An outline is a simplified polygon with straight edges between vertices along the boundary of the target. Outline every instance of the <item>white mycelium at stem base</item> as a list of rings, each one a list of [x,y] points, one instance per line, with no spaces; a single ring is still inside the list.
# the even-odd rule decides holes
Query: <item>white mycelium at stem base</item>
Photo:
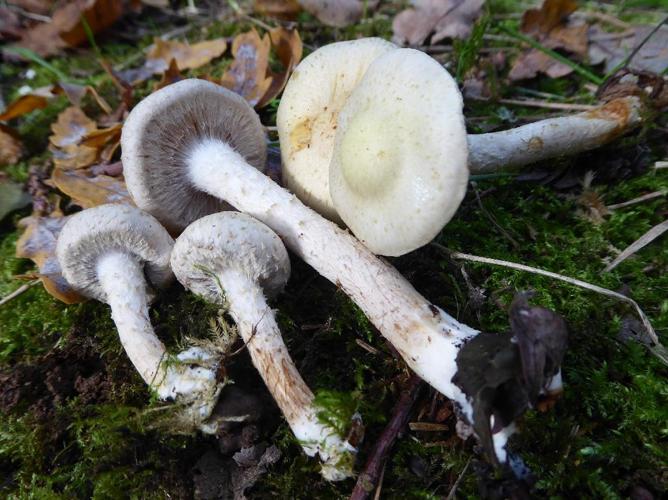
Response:
[[[252,360],[297,438],[309,456],[319,455],[323,463],[322,475],[329,480],[341,480],[351,476],[353,460],[352,453],[357,451],[331,428],[319,422],[313,402],[314,396],[299,374],[284,343],[273,312],[266,302],[264,294],[274,295],[282,289],[289,276],[290,265],[287,253],[279,238],[266,226],[245,214],[234,212],[223,212],[202,218],[190,225],[177,240],[172,256],[172,266],[179,281],[195,293],[217,303],[225,302],[249,351]]]
[[[169,235],[152,216],[136,208],[119,205],[103,205],[77,213],[72,216],[59,235],[56,252],[65,278],[74,288],[85,296],[105,302],[111,307],[113,319],[125,351],[142,378],[163,399],[171,399],[187,404],[186,412],[196,425],[208,416],[215,403],[220,389],[216,380],[215,361],[209,353],[197,348],[188,349],[171,360],[165,347],[156,336],[150,323],[148,307],[151,286],[163,286],[173,278],[168,264],[173,241]]]
[[[476,330],[460,323],[420,295],[396,269],[377,257],[353,236],[303,204],[298,198],[246,163],[245,159],[224,142],[224,137],[235,132],[226,128],[202,136],[200,128],[206,125],[208,113],[217,116],[232,102],[239,106],[240,97],[225,89],[205,81],[184,80],[152,94],[137,105],[125,122],[122,137],[124,172],[128,188],[138,206],[144,207],[172,227],[183,227],[194,219],[184,219],[181,207],[197,203],[207,194],[222,200],[263,222],[279,235],[287,247],[348,295],[419,376],[461,406],[463,413],[472,422],[472,408],[468,397],[451,381],[457,370],[456,357],[464,342],[477,334]],[[175,150],[175,143],[184,145],[182,150]],[[255,113],[246,105],[247,113]]]
[[[215,371],[197,366],[187,366],[188,362],[212,361],[209,355],[197,349],[180,354],[175,361],[170,361],[165,347],[156,336],[150,323],[148,307],[148,295],[143,271],[136,259],[127,253],[112,252],[100,258],[97,268],[97,273],[100,284],[106,295],[108,304],[112,311],[112,318],[117,328],[120,340],[131,361],[145,382],[154,389],[161,399],[177,399],[181,397],[190,397],[203,391],[212,391],[215,386]]]

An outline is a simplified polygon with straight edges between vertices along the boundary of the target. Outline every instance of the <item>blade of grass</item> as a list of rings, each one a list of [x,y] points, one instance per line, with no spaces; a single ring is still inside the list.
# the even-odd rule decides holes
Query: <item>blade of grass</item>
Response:
[[[84,29],[89,44],[99,58],[101,57],[101,52],[98,46],[95,41],[94,34],[86,18],[82,15],[80,18],[81,23]]]
[[[628,65],[635,56],[641,49],[649,40],[664,24],[668,23],[668,17],[666,17],[654,27],[638,45],[618,64],[607,73],[604,77],[605,82],[620,70],[628,66]],[[664,74],[668,71],[668,67],[661,73]]]
[[[548,55],[557,61],[570,67],[578,74],[582,76],[597,85],[601,85],[603,83],[604,79],[553,50],[546,47],[535,40],[517,31],[502,25],[500,28],[509,35],[528,44],[532,47]]]
[[[8,47],[3,50],[12,53],[29,60],[35,63],[49,71],[57,77],[59,81],[77,83],[47,61],[31,50],[23,47]]]

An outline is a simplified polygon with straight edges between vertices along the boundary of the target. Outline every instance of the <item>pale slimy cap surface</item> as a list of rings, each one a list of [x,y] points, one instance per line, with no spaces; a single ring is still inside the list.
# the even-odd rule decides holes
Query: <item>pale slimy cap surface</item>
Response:
[[[313,52],[298,65],[285,88],[277,113],[277,125],[281,146],[284,184],[304,203],[328,218],[339,220],[329,194],[329,169],[336,131],[338,114],[351,93],[362,79],[371,62],[381,55],[396,49],[396,45],[379,38],[366,38],[358,40],[333,43],[322,47]]]
[[[336,210],[349,229],[373,252],[381,255],[396,256],[409,252],[431,241],[455,213],[466,191],[469,173],[467,163],[468,150],[461,95],[454,80],[438,62],[422,52],[411,49],[397,49],[380,56],[370,64],[364,76],[347,100],[339,114],[329,178],[330,192]]]

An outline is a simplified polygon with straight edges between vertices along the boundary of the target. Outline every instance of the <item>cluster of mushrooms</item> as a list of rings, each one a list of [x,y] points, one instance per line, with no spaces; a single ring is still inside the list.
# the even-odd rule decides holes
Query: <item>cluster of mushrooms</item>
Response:
[[[257,115],[241,96],[204,80],[184,80],[153,93],[132,110],[122,131],[122,157],[125,179],[136,206],[104,205],[77,213],[66,224],[58,240],[57,253],[65,278],[78,292],[109,304],[124,349],[143,379],[161,399],[181,404],[194,426],[207,434],[218,430],[210,416],[224,383],[217,376],[220,354],[197,346],[174,355],[168,353],[151,326],[148,309],[154,292],[174,277],[188,290],[228,309],[253,361],[306,454],[320,457],[323,477],[337,481],[352,475],[355,447],[318,419],[313,394],[293,364],[267,300],[281,291],[291,272],[286,247],[347,294],[418,375],[454,402],[462,419],[472,425],[479,418],[465,384],[457,385],[458,355],[480,332],[459,322],[419,294],[381,255],[395,256],[410,252],[433,239],[454,214],[465,193],[470,172],[487,172],[522,165],[560,154],[593,148],[638,119],[636,101],[617,103],[631,110],[623,118],[603,107],[598,114],[584,114],[549,120],[502,133],[466,136],[462,99],[454,80],[440,64],[420,51],[399,48],[381,39],[372,38],[326,45],[303,60],[294,72],[281,100],[277,117],[287,191],[262,173],[266,162],[266,135]],[[493,460],[499,464],[507,462],[506,443],[515,425],[492,414],[484,418],[492,433]],[[546,376],[540,391],[556,390],[561,381],[557,362]]]

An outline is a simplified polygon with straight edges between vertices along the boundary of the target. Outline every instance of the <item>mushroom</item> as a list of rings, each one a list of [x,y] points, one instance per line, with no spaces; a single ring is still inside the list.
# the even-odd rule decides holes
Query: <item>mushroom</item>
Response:
[[[294,71],[284,91],[277,113],[277,126],[281,142],[281,154],[283,162],[282,178],[287,187],[309,206],[332,220],[338,220],[337,212],[332,205],[329,193],[329,179],[328,168],[331,158],[339,111],[366,72],[370,63],[379,56],[397,48],[394,44],[379,38],[365,38],[360,40],[331,43],[317,50],[303,60]],[[325,169],[318,166],[327,165]]]
[[[473,422],[472,395],[465,392],[452,381],[458,370],[457,355],[463,345],[477,335],[477,331],[459,322],[420,295],[398,271],[375,255],[356,238],[302,203],[296,196],[281,187],[248,163],[229,141],[237,132],[250,136],[249,132],[229,127],[215,117],[224,114],[230,117],[233,125],[241,122],[227,110],[246,106],[245,114],[254,112],[237,94],[210,82],[190,79],[181,81],[149,95],[132,110],[124,125],[121,138],[124,172],[128,188],[137,205],[155,214],[158,219],[173,226],[184,227],[198,214],[213,207],[205,201],[211,196],[224,200],[237,209],[263,222],[279,235],[286,246],[323,276],[342,289],[359,307],[414,371],[429,384],[454,401],[469,422]],[[215,131],[209,122],[211,115],[223,129]],[[190,204],[195,205],[185,212],[179,208]],[[167,202],[167,209],[159,205]]]
[[[335,148],[341,146],[343,133],[348,135],[342,122],[344,115],[350,123],[352,107],[369,106],[369,112],[384,118],[373,134],[361,134],[355,152],[365,151],[364,141],[369,141],[369,152],[378,146],[382,135],[386,134],[393,139],[383,140],[395,150],[413,151],[415,141],[422,141],[424,131],[441,130],[448,124],[454,125],[459,148],[462,106],[453,107],[440,115],[430,111],[434,103],[441,104],[437,97],[450,92],[449,102],[462,101],[458,90],[444,69],[434,61],[432,75],[437,73],[436,66],[440,69],[439,81],[446,81],[445,88],[434,89],[432,94],[425,94],[424,88],[430,86],[429,80],[416,70],[427,56],[411,49],[403,49],[377,38],[368,38],[323,46],[312,53],[297,66],[284,91],[277,113],[277,124],[281,145],[284,180],[288,188],[308,205],[332,220],[339,221],[343,211],[351,212],[349,195],[335,207],[329,183],[331,166],[341,169],[342,156],[334,154]],[[634,97],[616,99],[593,110],[569,116],[545,120],[500,132],[468,135],[468,167],[472,174],[506,171],[549,158],[586,151],[606,143],[640,122],[640,101]],[[421,117],[406,121],[407,100],[414,100]],[[359,213],[347,217],[346,223],[360,226]],[[356,166],[371,159],[368,153],[353,161]],[[367,233],[351,228],[356,235],[367,241]],[[369,166],[362,168],[361,178],[369,179]],[[412,223],[418,219],[412,207],[408,212]],[[389,64],[390,60],[403,62],[394,68]],[[447,132],[436,140],[451,140]],[[405,131],[410,128],[417,132],[401,135],[400,130]],[[414,65],[401,59],[416,58]],[[384,166],[379,169],[383,172],[394,169]],[[363,76],[368,71],[377,78]],[[333,87],[336,91],[335,98],[330,98]],[[378,253],[393,254],[377,248]],[[351,181],[361,181],[350,175]],[[353,127],[354,135],[360,133]],[[376,158],[376,165],[383,159]]]
[[[134,207],[116,204],[107,204],[88,209],[71,216],[61,231],[57,243],[56,253],[64,277],[73,288],[83,295],[108,304],[122,344],[128,356],[144,381],[164,400],[174,400],[185,405],[186,414],[201,423],[210,415],[221,388],[216,380],[216,361],[211,354],[201,348],[190,348],[174,357],[170,356],[154,332],[149,317],[148,308],[152,289],[164,287],[174,278],[169,266],[173,240],[165,229],[150,215]]]
[[[225,304],[247,346],[252,360],[307,455],[312,456],[318,454],[323,463],[322,474],[327,480],[342,480],[352,475],[353,453],[355,449],[331,428],[319,422],[316,409],[313,403],[314,396],[298,372],[284,343],[272,309],[267,304],[265,296],[273,297],[282,290],[290,275],[290,261],[286,250],[279,237],[265,225],[249,216],[238,212],[222,212],[201,218],[188,226],[176,241],[171,259],[172,268],[177,278],[187,289],[211,302]]]
[[[377,57],[371,64],[343,106],[338,116],[336,134],[329,171],[330,191],[334,207],[349,229],[374,253],[393,256],[402,255],[430,242],[453,216],[465,195],[468,181],[466,130],[463,115],[463,102],[455,81],[435,60],[422,52],[411,49],[396,49]]]

